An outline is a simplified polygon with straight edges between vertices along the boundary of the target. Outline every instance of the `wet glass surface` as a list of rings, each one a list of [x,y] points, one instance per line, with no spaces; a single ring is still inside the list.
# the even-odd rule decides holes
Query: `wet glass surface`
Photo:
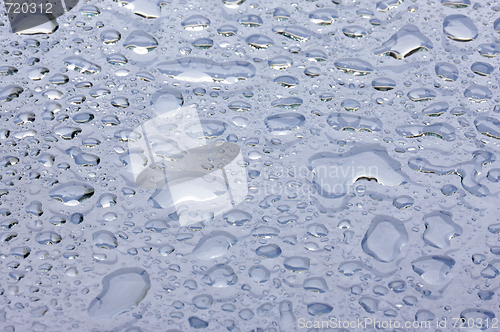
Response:
[[[262,1],[258,0],[168,1],[137,0],[61,2],[66,13],[22,13],[16,16],[5,0],[0,22],[0,331],[124,331],[131,332],[228,331],[232,332],[345,331],[494,331],[499,329],[500,222],[499,217],[500,169],[500,111],[498,89],[500,5],[494,1],[443,0],[430,2],[403,0],[361,1],[336,0]]]

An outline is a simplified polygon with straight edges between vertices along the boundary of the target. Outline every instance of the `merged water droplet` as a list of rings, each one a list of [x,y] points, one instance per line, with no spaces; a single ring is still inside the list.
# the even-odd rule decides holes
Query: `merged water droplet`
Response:
[[[245,80],[254,77],[256,73],[256,68],[248,62],[242,61],[237,61],[221,63],[218,63],[209,59],[199,58],[183,58],[178,60],[163,62],[158,64],[157,67],[161,73],[173,78],[180,80],[194,82],[216,82],[232,84],[240,80]]]
[[[380,131],[382,128],[382,123],[379,119],[375,118],[368,118],[351,114],[339,113],[333,113],[327,118],[327,122],[334,130],[339,131],[356,131],[367,132]]]
[[[443,211],[437,211],[424,216],[425,233],[424,231],[423,238],[425,243],[434,247],[443,249],[450,247],[450,240],[455,237],[462,235],[462,227],[458,225],[452,221],[452,216],[450,213]]]
[[[305,28],[297,26],[276,26],[278,27],[273,27],[272,31],[275,33],[291,39],[295,41],[304,42],[305,42],[310,39],[311,35],[311,31]]]
[[[283,113],[275,115],[269,116],[265,118],[264,122],[269,131],[277,135],[286,135],[292,131],[296,130],[305,124],[306,120],[304,116],[300,114],[296,113]]]
[[[232,235],[226,232],[214,232],[208,235],[207,235],[200,239],[197,245],[193,250],[193,255],[197,258],[201,260],[205,261],[209,259],[213,259],[219,257],[224,256],[228,251],[236,242],[236,238]]]
[[[396,219],[388,216],[378,216],[373,219],[361,243],[364,252],[379,261],[386,263],[394,261],[401,254],[401,249],[408,241],[408,234],[403,223]]]
[[[335,67],[341,71],[345,73],[358,76],[362,76],[370,74],[374,69],[371,64],[366,61],[355,58],[343,58],[345,59],[338,60],[334,62]]]
[[[129,311],[140,303],[146,297],[147,293],[151,286],[149,275],[145,270],[138,268],[124,268],[116,271],[105,276],[102,281],[102,292],[89,304],[88,311],[89,316],[102,319],[107,318],[112,318]]]
[[[331,199],[345,197],[350,185],[354,184],[359,179],[376,179],[379,184],[390,186],[397,186],[405,182],[406,176],[401,172],[399,163],[389,157],[386,150],[382,147],[377,145],[370,145],[358,148],[354,148],[347,152],[340,154],[336,154],[329,152],[321,152],[312,156],[308,161],[308,167],[313,173],[313,183],[319,195],[325,198]]]
[[[455,81],[457,80],[459,75],[459,71],[457,67],[452,64],[443,62],[441,63],[436,64],[435,69],[436,75],[442,79],[446,81]]]
[[[70,182],[66,184],[62,184],[55,188],[49,191],[49,196],[52,198],[64,203],[65,205],[74,206],[79,204],[84,201],[93,196],[94,192],[94,188],[92,186],[82,183],[74,182]]]
[[[405,25],[395,34],[388,40],[378,48],[373,50],[373,55],[382,55],[391,56],[397,59],[403,59],[417,52],[424,51],[428,51],[433,48],[432,42],[424,35],[420,32],[419,28],[414,25]]]

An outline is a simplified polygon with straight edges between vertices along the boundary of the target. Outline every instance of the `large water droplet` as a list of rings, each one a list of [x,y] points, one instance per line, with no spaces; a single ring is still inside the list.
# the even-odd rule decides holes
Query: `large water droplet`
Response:
[[[88,313],[91,317],[102,318],[111,318],[129,311],[140,303],[145,297],[151,285],[149,275],[145,270],[138,268],[123,268],[105,276],[102,281],[102,291],[90,304],[88,308]]]
[[[372,221],[361,243],[364,252],[377,260],[385,263],[394,261],[401,254],[401,249],[408,241],[408,233],[407,233],[403,223],[396,219],[388,216],[377,216]]]
[[[449,273],[454,266],[456,262],[451,258],[447,256],[442,256],[434,255],[432,256],[428,256],[422,257],[417,259],[412,262],[412,267],[415,272],[422,277],[424,281],[432,285],[440,285],[446,283],[446,278]]]
[[[467,16],[459,14],[454,14],[446,17],[443,22],[443,31],[446,36],[451,39],[456,41],[465,42],[472,41],[478,37],[478,30],[473,21]]]
[[[420,31],[415,25],[405,25],[395,34],[388,40],[378,48],[372,51],[374,55],[386,55],[391,56],[397,59],[403,59],[419,51],[428,51],[433,48],[431,41],[424,35]]]
[[[236,238],[232,235],[226,232],[218,231],[205,236],[201,238],[196,246],[193,250],[193,255],[197,258],[204,261],[211,259],[217,258],[225,255],[228,251],[236,242]]]

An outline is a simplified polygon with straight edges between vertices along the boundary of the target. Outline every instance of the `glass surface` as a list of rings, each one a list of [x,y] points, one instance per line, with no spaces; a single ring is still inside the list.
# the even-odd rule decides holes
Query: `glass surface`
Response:
[[[500,169],[500,112],[498,86],[500,6],[496,1],[444,0],[426,1],[274,0],[221,0],[199,1],[169,0],[3,1],[0,25],[0,332],[65,331],[187,332],[196,330],[240,332],[339,331],[499,331],[500,222],[499,217]]]

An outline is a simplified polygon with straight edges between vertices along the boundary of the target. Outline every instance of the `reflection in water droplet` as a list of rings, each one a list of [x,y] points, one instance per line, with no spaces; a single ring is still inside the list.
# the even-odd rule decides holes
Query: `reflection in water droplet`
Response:
[[[0,91],[0,102],[9,102],[19,97],[19,95],[25,90],[21,87],[16,85],[8,85]]]
[[[147,19],[154,19],[159,18],[161,14],[160,9],[159,3],[154,1],[142,0],[116,0],[128,9],[131,10],[134,14]]]
[[[38,243],[43,245],[54,244],[60,243],[62,239],[61,235],[53,231],[46,231],[40,233],[36,235],[35,239]]]
[[[14,67],[10,66],[0,66],[0,75],[3,76],[10,76],[16,74],[18,71],[18,69]]]
[[[260,34],[253,34],[246,38],[245,41],[248,45],[255,49],[267,49],[270,47],[274,46],[274,43],[271,38],[268,37]]]
[[[90,5],[85,5],[87,6],[82,6],[80,9],[80,13],[85,16],[90,16],[90,17],[99,15],[100,14],[100,10],[96,6]]]
[[[114,235],[114,234],[109,231],[103,230],[95,232],[92,236],[94,243],[95,246],[102,249],[114,249],[118,247],[118,243],[117,239]]]
[[[358,302],[363,308],[366,312],[371,313],[375,313],[379,310],[378,308],[380,301],[376,299],[369,297],[361,297],[358,301]]]

